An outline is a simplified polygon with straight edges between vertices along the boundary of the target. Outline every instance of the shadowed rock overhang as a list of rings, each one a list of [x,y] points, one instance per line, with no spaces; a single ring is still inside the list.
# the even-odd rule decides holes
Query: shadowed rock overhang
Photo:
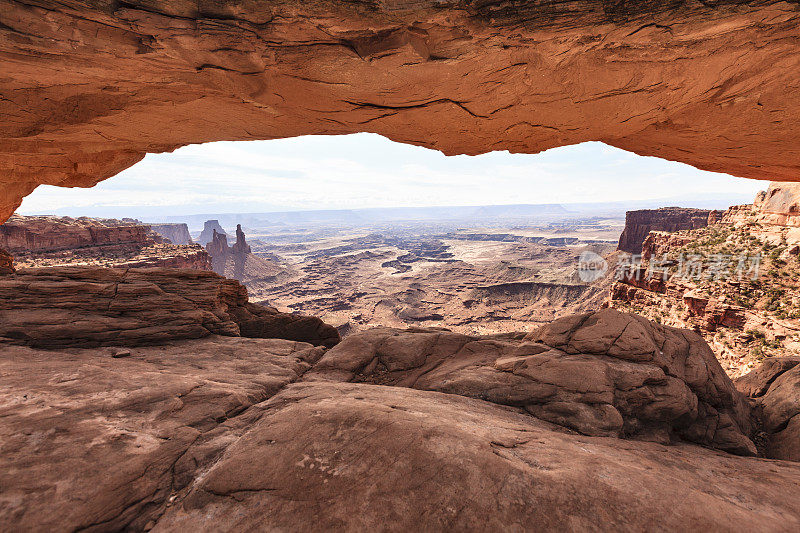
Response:
[[[689,163],[699,168],[759,179],[800,181],[800,77],[800,4],[796,1],[657,0],[509,1],[362,0],[337,1],[75,0],[0,0],[0,220],[5,220],[37,184],[89,187],[138,162],[147,152],[166,152],[186,144],[225,140],[271,139],[311,134],[379,133],[393,140],[438,149],[447,154],[476,154],[495,150],[534,153],[548,148],[595,140],[641,154]]]

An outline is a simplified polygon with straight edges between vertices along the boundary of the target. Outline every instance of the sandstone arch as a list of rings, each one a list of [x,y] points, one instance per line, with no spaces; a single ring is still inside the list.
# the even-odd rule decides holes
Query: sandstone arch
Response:
[[[800,181],[800,98],[800,6],[797,1],[663,0],[494,1],[490,0],[273,0],[83,0],[0,0],[0,220],[5,220],[36,185],[90,186],[139,161],[148,152],[165,152],[186,144],[220,140],[266,139],[309,134],[341,134],[366,131],[455,154],[505,149],[525,153],[595,139],[621,148],[750,178]]]

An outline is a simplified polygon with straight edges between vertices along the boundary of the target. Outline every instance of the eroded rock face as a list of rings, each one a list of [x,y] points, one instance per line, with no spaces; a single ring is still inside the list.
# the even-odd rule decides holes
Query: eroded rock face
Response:
[[[250,245],[247,244],[245,235],[240,225],[237,225],[235,236],[236,240],[232,246],[228,246],[227,234],[219,233],[212,227],[212,240],[206,245],[206,249],[211,258],[212,268],[214,272],[226,277],[238,280],[247,285],[273,282],[278,276],[286,274],[286,268],[274,261],[253,254]]]
[[[800,180],[800,152],[797,145],[800,104],[792,92],[800,62],[796,40],[800,12],[796,3],[779,1],[661,2],[440,2],[432,0],[379,3],[364,0],[254,3],[236,0],[208,3],[168,1],[26,3],[4,0],[0,44],[0,67],[6,75],[0,87],[0,112],[6,118],[0,127],[0,220],[9,216],[22,198],[40,184],[87,187],[132,165],[149,152],[165,152],[185,144],[221,140],[267,139],[308,134],[340,134],[368,131],[453,154],[506,150],[532,153],[557,146],[596,139],[638,153],[687,162],[701,168],[760,179]]]
[[[201,338],[212,334],[232,336],[271,337],[306,341],[314,344],[330,346],[338,342],[339,336],[335,329],[316,318],[279,313],[275,309],[249,303],[246,289],[238,282],[204,271],[155,268],[149,269],[111,269],[88,267],[55,267],[36,269],[20,269],[14,274],[0,278],[0,341],[44,347],[123,345],[131,346],[156,344],[173,339]]]
[[[131,249],[153,243],[149,226],[137,223],[111,219],[79,218],[47,216],[21,216],[15,215],[3,224],[0,224],[0,246],[12,252],[23,252],[40,253],[91,247],[97,248],[122,249]]]
[[[381,329],[351,337],[333,350],[285,340],[211,336],[195,340],[168,340],[151,347],[39,350],[24,346],[0,345],[0,487],[0,530],[186,531],[191,530],[487,530],[593,530],[599,525],[619,530],[645,530],[656,524],[667,530],[796,530],[800,525],[800,506],[795,495],[800,482],[800,464],[731,455],[686,443],[662,444],[588,435],[585,412],[577,398],[600,397],[609,382],[638,414],[619,411],[626,420],[668,421],[682,408],[687,395],[674,393],[683,387],[696,397],[697,412],[709,405],[721,407],[730,393],[689,338],[687,353],[674,331],[631,318],[619,333],[620,314],[608,311],[556,322],[527,339],[519,335],[473,338],[442,331]],[[554,417],[545,410],[529,409],[529,398],[548,389],[572,406]],[[720,447],[720,431],[709,426],[706,442]]]
[[[13,256],[4,249],[0,248],[0,275],[6,274],[10,274],[14,272]]]
[[[785,460],[800,461],[800,357],[777,357],[766,359],[762,365],[748,374],[737,379],[736,384],[737,388],[755,400],[757,422],[765,436],[765,446],[767,456]]]
[[[680,438],[741,454],[756,454],[750,435],[749,409],[699,334],[659,326],[637,317],[609,309],[598,312],[558,319],[522,340],[478,338],[443,331],[378,329],[349,337],[323,356],[307,379],[366,382],[444,392],[478,398],[498,404],[520,407],[537,417],[588,435],[638,438],[666,443]]]
[[[225,430],[226,422],[298,378],[322,354],[322,348],[284,340],[214,337],[201,340],[166,343],[158,347],[134,348],[126,358],[113,358],[109,349],[56,351],[40,351],[18,346],[0,346],[0,414],[4,422],[0,426],[0,527],[4,530],[80,530],[87,528],[97,531],[142,530],[155,510],[163,509],[168,497],[187,483],[214,459],[220,444],[208,445],[209,441],[233,442],[237,432]]]
[[[193,244],[188,228],[187,224],[183,223],[168,224],[147,224],[150,228],[164,238],[168,240],[173,244],[180,245],[184,245]]]
[[[709,219],[715,220],[722,213],[709,210],[689,208],[666,207],[658,209],[630,211],[626,213],[626,224],[619,241],[618,249],[633,254],[643,253],[643,245],[650,233],[654,231],[673,232],[683,230],[707,227]]]
[[[360,384],[298,383],[256,408],[264,412],[250,430],[224,452],[205,476],[192,485],[186,497],[157,520],[155,531],[180,531],[204,526],[210,516],[219,517],[221,528],[259,529],[265,524],[274,529],[431,530],[593,530],[600,516],[604,527],[627,530],[646,529],[655,523],[667,530],[701,527],[716,531],[743,527],[789,529],[798,524],[798,506],[791,496],[775,489],[798,482],[799,466],[726,456],[691,446],[667,448],[654,444],[575,436],[554,430],[551,426],[509,409],[459,396]],[[719,496],[743,491],[744,503]],[[713,484],[713,493],[705,492]]]
[[[149,226],[132,219],[103,219],[84,217],[79,218],[46,216],[13,216],[0,227],[0,246],[6,246],[16,255],[18,267],[92,265],[119,268],[147,268],[154,267],[211,270],[211,259],[208,253],[199,246],[167,243]]]

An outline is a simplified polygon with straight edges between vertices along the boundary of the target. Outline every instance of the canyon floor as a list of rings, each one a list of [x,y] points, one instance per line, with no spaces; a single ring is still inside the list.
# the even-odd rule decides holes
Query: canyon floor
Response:
[[[610,279],[589,285],[578,278],[576,269],[581,252],[590,251],[602,256],[613,253],[623,222],[617,218],[579,220],[522,227],[476,227],[464,229],[408,223],[376,228],[326,228],[318,230],[266,232],[259,228],[247,228],[253,253],[272,262],[275,268],[262,279],[244,278],[252,298],[288,312],[295,311],[318,316],[347,334],[380,325],[396,327],[442,327],[468,334],[485,334],[528,330],[563,315],[599,307],[607,297]]]

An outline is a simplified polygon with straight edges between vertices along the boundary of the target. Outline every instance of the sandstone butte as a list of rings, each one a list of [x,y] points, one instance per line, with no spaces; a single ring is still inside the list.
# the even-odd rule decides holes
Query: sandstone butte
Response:
[[[140,161],[146,153],[170,151],[185,144],[222,140],[270,139],[308,134],[343,134],[366,131],[451,154],[505,150],[528,153],[584,141],[601,141],[636,153],[680,161],[705,169],[758,179],[800,180],[800,101],[797,97],[799,7],[797,2],[720,0],[527,2],[507,1],[247,1],[29,1],[1,0],[0,37],[0,220],[5,220],[36,185],[90,186]]]

